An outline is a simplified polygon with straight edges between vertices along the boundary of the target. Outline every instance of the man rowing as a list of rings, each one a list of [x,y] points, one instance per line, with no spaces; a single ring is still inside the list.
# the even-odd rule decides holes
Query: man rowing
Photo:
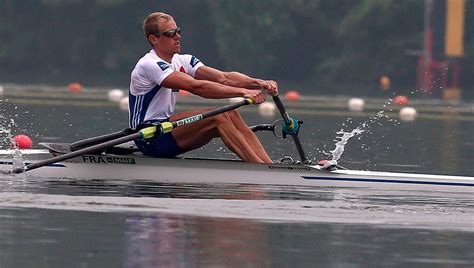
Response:
[[[195,56],[187,54],[178,54],[180,50],[181,30],[177,25],[173,17],[161,12],[155,12],[148,15],[143,24],[143,29],[147,40],[153,48],[139,60],[131,74],[131,81],[129,95],[129,112],[130,126],[135,129],[154,123],[177,120],[204,112],[206,110],[198,110],[179,113],[175,113],[175,105],[179,90],[184,90],[205,98],[214,99],[237,97],[249,98],[258,104],[264,102],[266,97],[262,89],[273,95],[278,93],[277,82],[270,80],[256,79],[237,72],[225,72],[206,66]],[[237,110],[232,111],[217,115],[198,122],[173,129],[171,133],[159,135],[150,139],[135,141],[139,149],[146,155],[157,157],[174,157],[185,152],[199,148],[208,143],[214,138],[220,137],[226,146],[244,161],[255,163],[271,163],[272,161],[259,140],[244,121]]]

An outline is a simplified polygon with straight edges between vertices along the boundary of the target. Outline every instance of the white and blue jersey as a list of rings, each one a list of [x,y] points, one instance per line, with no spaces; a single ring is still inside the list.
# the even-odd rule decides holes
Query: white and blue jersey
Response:
[[[140,124],[146,121],[164,121],[174,114],[177,96],[179,89],[172,89],[161,86],[162,81],[169,76],[174,71],[179,71],[185,73],[194,77],[197,69],[204,64],[194,56],[186,54],[184,55],[178,54],[174,54],[171,64],[160,58],[153,49],[149,53],[145,54],[138,62],[132,72],[129,94],[129,123],[131,128],[135,128]]]

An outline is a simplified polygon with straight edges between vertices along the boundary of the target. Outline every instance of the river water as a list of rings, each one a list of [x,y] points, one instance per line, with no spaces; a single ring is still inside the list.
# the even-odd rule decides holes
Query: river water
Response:
[[[118,181],[111,175],[110,180],[47,180],[21,175],[0,175],[0,267],[202,267],[291,267],[434,267],[474,267],[474,195],[461,193],[418,191],[375,191],[349,188],[243,185],[205,185],[160,183],[148,181]],[[324,113],[295,115],[304,122],[300,137],[311,160],[330,159],[327,153],[335,148],[337,131],[349,132],[366,123],[363,133],[350,138],[338,163],[344,166],[359,169],[474,176],[473,160],[474,156],[474,121],[452,114],[404,122],[393,116],[377,116],[377,113],[332,115]],[[127,113],[116,108],[37,105],[20,105],[3,101],[0,113],[4,116],[2,128],[11,130],[13,134],[23,132],[32,137],[34,142],[69,142],[122,129],[127,126]],[[298,156],[290,139],[280,141],[270,133],[258,133],[260,138],[274,160],[287,155]],[[220,142],[216,141],[187,155],[235,158]],[[242,113],[249,124],[273,122],[279,116],[265,117],[244,109]],[[10,146],[3,140],[2,148]]]

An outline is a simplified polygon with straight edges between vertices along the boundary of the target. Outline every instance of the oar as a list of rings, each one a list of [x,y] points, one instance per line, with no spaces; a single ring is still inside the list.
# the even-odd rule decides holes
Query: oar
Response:
[[[103,135],[95,137],[89,138],[75,142],[70,145],[70,150],[72,151],[76,151],[83,148],[92,146],[101,143],[115,139],[129,135],[135,133],[136,131],[130,128],[127,128],[121,131]]]
[[[293,139],[298,152],[302,163],[309,163],[309,162],[302,147],[300,140],[298,136],[299,126],[300,123],[291,118],[287,112],[281,100],[278,95],[279,94],[276,94],[272,96],[273,100],[282,116],[284,121],[283,131],[284,137],[286,133],[287,134],[291,135]]]
[[[253,104],[253,100],[249,99],[246,99],[240,102],[228,105],[211,110],[192,116],[173,122],[166,122],[160,123],[156,126],[147,127],[135,133],[122,137],[98,144],[75,151],[47,159],[34,163],[28,165],[24,168],[18,168],[11,171],[14,173],[19,173],[35,169],[83,155],[106,149],[110,147],[137,139],[147,139],[153,137],[159,133],[170,133],[174,128],[189,124],[208,118],[208,117],[223,113],[240,107],[244,105]]]

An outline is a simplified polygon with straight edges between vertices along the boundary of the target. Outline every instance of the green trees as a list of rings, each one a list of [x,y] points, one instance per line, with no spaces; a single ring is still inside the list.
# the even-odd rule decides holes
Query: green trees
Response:
[[[0,81],[59,83],[74,80],[95,84],[128,85],[129,73],[139,57],[149,49],[141,30],[142,19],[150,12],[158,10],[173,14],[183,30],[183,52],[195,54],[206,64],[228,70],[238,70],[252,75],[275,79],[284,84],[295,85],[314,94],[321,88],[333,88],[338,94],[357,88],[372,88],[377,78],[383,74],[389,75],[395,85],[414,89],[416,85],[416,58],[407,54],[407,50],[422,49],[424,1],[418,0],[291,0],[234,1],[230,0],[141,1],[107,0],[84,1],[76,0],[0,0]],[[472,52],[474,48],[472,22],[470,11],[474,6],[474,1],[466,1],[466,56],[461,66],[465,83],[472,83],[473,76],[465,73],[473,69]]]

